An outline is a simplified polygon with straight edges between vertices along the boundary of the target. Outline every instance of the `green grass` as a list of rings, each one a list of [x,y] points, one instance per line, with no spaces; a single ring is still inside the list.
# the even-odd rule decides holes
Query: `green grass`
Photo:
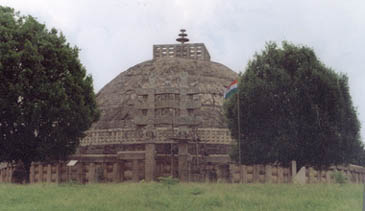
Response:
[[[6,184],[0,184],[0,211],[65,211],[69,210],[82,211],[94,211],[129,210],[133,211],[146,210],[179,210],[183,211],[194,210],[200,211],[209,210],[258,210],[262,211],[290,210],[301,211],[308,210],[312,211],[357,210],[362,210],[362,196],[363,186],[347,184],[343,185],[326,185],[322,184],[312,185],[291,185],[235,184],[180,184],[169,186],[158,183],[124,183],[120,184],[92,184],[88,185],[66,184],[57,185],[53,184],[20,185]]]

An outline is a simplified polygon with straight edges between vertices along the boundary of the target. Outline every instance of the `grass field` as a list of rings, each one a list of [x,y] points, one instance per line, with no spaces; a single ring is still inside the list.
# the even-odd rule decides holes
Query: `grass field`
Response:
[[[338,185],[291,185],[235,184],[180,184],[169,186],[159,183],[124,183],[120,184],[94,184],[88,185],[66,184],[57,185],[53,184],[20,185],[6,184],[0,184],[0,211],[65,211],[69,210],[80,211],[100,211],[123,210],[137,211],[152,210],[177,210],[182,211],[195,210],[199,211],[210,210],[257,210],[261,211],[288,210],[332,211],[337,210],[342,211],[346,210],[353,211],[362,209],[362,185],[354,185],[346,184],[342,186]]]

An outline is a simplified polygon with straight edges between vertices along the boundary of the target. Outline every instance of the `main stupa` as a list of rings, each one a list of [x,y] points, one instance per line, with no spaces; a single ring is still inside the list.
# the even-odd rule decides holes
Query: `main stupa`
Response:
[[[136,65],[121,73],[98,92],[96,97],[98,106],[101,112],[100,118],[86,133],[86,137],[81,140],[80,146],[73,158],[83,162],[97,162],[104,163],[117,161],[121,163],[121,180],[126,181],[131,180],[136,181],[144,179],[150,181],[162,176],[171,176],[176,177],[183,181],[202,181],[207,179],[211,180],[228,177],[229,152],[234,143],[226,124],[223,112],[223,94],[226,88],[238,75],[226,66],[210,61],[210,54],[203,43],[189,43],[185,30],[181,30],[178,40],[179,44],[153,45],[153,59]]]

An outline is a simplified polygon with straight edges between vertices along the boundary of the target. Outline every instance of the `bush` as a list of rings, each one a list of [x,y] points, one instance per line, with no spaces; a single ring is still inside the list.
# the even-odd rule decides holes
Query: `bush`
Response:
[[[171,177],[173,176],[170,176],[166,177],[160,177],[158,178],[160,182],[168,187],[169,190],[170,188],[170,186],[175,185],[179,183],[179,179],[175,178]]]
[[[200,195],[204,193],[205,192],[201,189],[199,188],[195,188],[191,190],[191,194],[194,195]]]
[[[347,183],[348,178],[341,172],[340,171],[336,171],[332,173],[332,177],[334,178],[335,183],[339,184],[343,184]]]

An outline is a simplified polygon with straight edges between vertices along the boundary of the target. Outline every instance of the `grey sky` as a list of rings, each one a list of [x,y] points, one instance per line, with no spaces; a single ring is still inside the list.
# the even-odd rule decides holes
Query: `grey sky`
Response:
[[[350,80],[350,88],[355,106],[358,110],[360,120],[363,126],[362,138],[365,134],[365,98],[361,97],[365,90],[365,60],[364,56],[365,38],[365,0],[263,0],[259,1],[241,0],[103,0],[0,0],[0,4],[12,7],[24,14],[30,14],[49,27],[54,27],[62,31],[72,45],[76,45],[82,50],[80,55],[81,61],[93,77],[96,91],[100,90],[103,86],[120,73],[133,65],[152,58],[152,44],[174,43],[179,29],[186,28],[191,42],[205,42],[213,60],[224,64],[237,72],[244,71],[246,64],[256,51],[262,50],[266,41],[278,41],[287,40],[296,44],[303,44],[313,48],[322,62],[336,71],[346,73]]]

